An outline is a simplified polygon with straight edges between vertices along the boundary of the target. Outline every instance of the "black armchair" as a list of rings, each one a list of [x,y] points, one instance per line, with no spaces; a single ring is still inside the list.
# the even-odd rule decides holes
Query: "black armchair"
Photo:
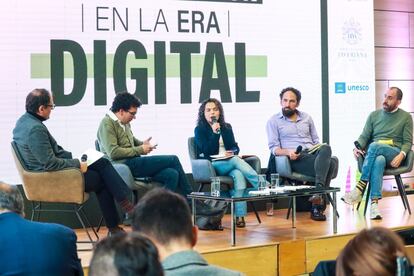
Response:
[[[388,176],[393,175],[395,178],[397,185],[405,210],[409,209],[407,210],[411,216],[411,211],[409,203],[407,197],[404,185],[402,181],[401,174],[410,172],[413,168],[413,164],[414,154],[412,150],[410,150],[407,155],[402,164],[397,168],[393,168],[387,167],[384,172],[384,176]],[[364,216],[366,213],[367,207],[370,194],[370,187],[369,183],[364,190],[363,195],[366,194],[366,203],[364,207]],[[358,167],[360,171],[362,170],[363,158],[358,156]],[[357,210],[359,209],[361,202],[359,202],[357,206]],[[368,190],[365,194],[365,189]]]
[[[188,148],[190,160],[191,161],[192,173],[194,181],[199,184],[198,191],[202,191],[204,186],[211,184],[211,177],[216,177],[216,176],[220,178],[220,184],[226,185],[228,189],[231,189],[233,185],[233,181],[232,177],[228,176],[217,176],[214,168],[212,165],[210,160],[204,159],[198,159],[197,148],[195,144],[194,137],[190,137],[188,140]],[[257,173],[260,173],[261,167],[260,159],[256,156],[251,156],[244,159]],[[253,202],[249,202],[249,203],[254,211],[257,219],[260,224],[261,220],[256,210],[255,206]]]
[[[292,184],[296,184],[296,182],[308,182],[315,183],[315,176],[310,176],[296,172],[292,171],[291,167],[290,162],[287,156],[275,156],[276,171],[281,177],[285,178],[288,182]],[[339,162],[337,157],[333,156],[332,155],[331,160],[332,160],[330,169],[331,171],[332,179],[337,177],[338,170],[338,166]],[[333,200],[329,194],[326,195],[330,203],[333,204]],[[287,218],[289,218],[291,206],[292,202],[290,202],[288,211]],[[338,212],[337,214],[338,218],[339,216]]]

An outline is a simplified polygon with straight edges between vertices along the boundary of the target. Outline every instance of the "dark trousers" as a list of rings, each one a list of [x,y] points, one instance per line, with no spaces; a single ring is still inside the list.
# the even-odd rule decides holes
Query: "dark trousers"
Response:
[[[129,192],[129,189],[126,184],[115,170],[109,160],[102,158],[89,166],[87,171],[84,175],[85,183],[85,192],[95,192],[97,196],[101,211],[106,223],[107,227],[116,227],[119,223],[119,218],[115,204],[114,199],[118,202],[126,199]]]
[[[316,153],[310,154],[305,151],[301,153],[299,159],[290,161],[291,167],[293,171],[306,175],[315,177],[315,185],[321,185],[325,187],[329,186],[335,164],[331,159],[331,150],[330,146],[326,145],[322,145],[320,149]]]
[[[151,177],[155,181],[163,183],[164,187],[170,190],[178,193],[186,197],[186,195],[192,192],[192,188],[186,176],[178,157],[174,155],[155,155],[153,156],[141,156],[128,159],[125,163],[131,170],[134,177]]]

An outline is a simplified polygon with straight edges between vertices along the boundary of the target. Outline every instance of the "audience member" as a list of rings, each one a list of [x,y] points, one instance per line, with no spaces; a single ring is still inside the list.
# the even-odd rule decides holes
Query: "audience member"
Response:
[[[110,235],[124,230],[118,226],[119,222],[119,218],[114,201],[114,198],[125,212],[131,212],[134,206],[127,198],[130,191],[126,184],[115,170],[110,162],[105,157],[98,160],[88,167],[86,162],[77,159],[73,159],[71,153],[59,146],[43,122],[49,119],[51,113],[55,106],[50,92],[45,89],[36,89],[29,93],[26,99],[26,113],[19,118],[13,131],[13,138],[27,168],[34,171],[50,171],[61,170],[67,168],[79,168],[84,175],[85,187],[85,192],[95,192]]]
[[[139,202],[135,208],[132,227],[134,231],[139,231],[148,236],[154,243],[157,246],[165,273],[170,276],[187,275],[185,276],[195,275],[200,276],[219,275],[224,276],[237,275],[241,275],[240,273],[208,264],[204,258],[197,252],[193,248],[197,241],[197,229],[192,223],[189,206],[181,196],[164,189],[157,188],[148,192]]]
[[[258,174],[248,163],[238,156],[240,150],[233,133],[232,126],[225,121],[224,111],[221,102],[213,98],[204,101],[199,108],[198,114],[197,125],[195,129],[195,143],[197,148],[198,158],[211,160],[212,154],[229,157],[224,160],[213,160],[212,165],[218,175],[223,176],[227,175],[232,177],[234,181],[234,185],[230,192],[231,196],[243,196],[246,191],[248,181],[252,184],[254,188],[258,188]],[[236,226],[241,228],[245,227],[245,217],[247,213],[247,209],[246,202],[237,202],[235,206]]]
[[[83,275],[83,271],[77,253],[77,249],[76,242],[77,238],[73,230],[59,224],[33,222],[24,219],[24,209],[23,198],[16,186],[13,186],[0,182],[0,275]]]
[[[160,276],[164,275],[162,267],[159,260],[158,252],[154,244],[149,239],[138,233],[120,233],[100,241],[95,248],[89,269],[89,276],[99,276],[103,275],[110,276],[131,276],[135,275],[144,276]]]
[[[343,276],[358,275],[369,276],[404,276],[412,275],[412,268],[409,263],[404,245],[400,237],[395,233],[388,229],[381,227],[375,227],[371,229],[364,229],[348,243],[337,258],[336,269],[336,276]]]

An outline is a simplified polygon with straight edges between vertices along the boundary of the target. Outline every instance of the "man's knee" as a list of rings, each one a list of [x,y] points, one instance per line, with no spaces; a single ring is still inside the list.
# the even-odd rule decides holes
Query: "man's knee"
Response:
[[[91,169],[95,169],[99,171],[99,170],[107,168],[109,166],[113,167],[112,166],[112,164],[108,159],[104,158],[101,158],[99,159],[91,165]]]
[[[180,164],[179,158],[175,155],[164,155],[164,158],[171,164]]]
[[[331,156],[332,152],[331,147],[328,145],[324,144],[320,147],[319,152],[326,154],[324,155],[328,155]]]
[[[176,182],[178,182],[179,176],[179,172],[177,170],[173,169],[168,169],[168,173],[169,177],[175,181]]]
[[[377,142],[373,142],[369,145],[368,150],[368,154],[371,153],[371,154],[376,152],[381,146],[382,146],[384,145]]]
[[[168,179],[172,181],[178,181],[179,173],[173,168],[166,168],[164,169],[157,174],[160,175],[164,177],[166,179]]]
[[[175,169],[171,168],[167,168],[162,170],[154,176],[154,178],[155,180],[163,183],[167,189],[169,189],[173,191],[175,191],[177,187],[179,179],[179,174]]]
[[[376,157],[375,160],[375,165],[378,166],[385,167],[386,165],[386,160],[384,156],[382,155],[380,155]]]

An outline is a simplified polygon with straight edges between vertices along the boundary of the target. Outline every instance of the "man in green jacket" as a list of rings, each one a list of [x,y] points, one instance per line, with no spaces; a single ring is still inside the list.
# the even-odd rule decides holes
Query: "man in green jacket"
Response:
[[[192,187],[188,181],[179,159],[176,155],[165,155],[145,156],[158,146],[155,144],[151,144],[151,137],[143,141],[138,140],[132,133],[130,123],[136,116],[138,109],[142,104],[137,97],[127,92],[121,92],[116,95],[110,109],[101,122],[97,134],[98,140],[102,150],[109,158],[112,162],[121,162],[127,165],[130,169],[134,177],[152,177],[155,181],[163,183],[164,187],[170,190],[178,193],[185,197],[192,192]],[[201,202],[197,202],[197,213],[201,215],[210,215],[219,213],[220,210],[213,209]]]
[[[378,201],[382,196],[381,190],[382,190],[383,175],[385,167],[388,166],[395,168],[399,167],[409,151],[411,150],[413,138],[413,121],[411,115],[398,107],[401,103],[403,93],[398,87],[390,87],[384,96],[383,108],[375,111],[370,114],[367,120],[362,133],[358,139],[359,147],[354,149],[354,153],[355,157],[364,156],[364,161],[362,166],[361,177],[355,189],[345,195],[342,200],[349,204],[355,204],[361,201],[362,193],[369,181],[371,188],[371,210],[370,215],[371,219],[382,219],[381,215],[378,208]]]

